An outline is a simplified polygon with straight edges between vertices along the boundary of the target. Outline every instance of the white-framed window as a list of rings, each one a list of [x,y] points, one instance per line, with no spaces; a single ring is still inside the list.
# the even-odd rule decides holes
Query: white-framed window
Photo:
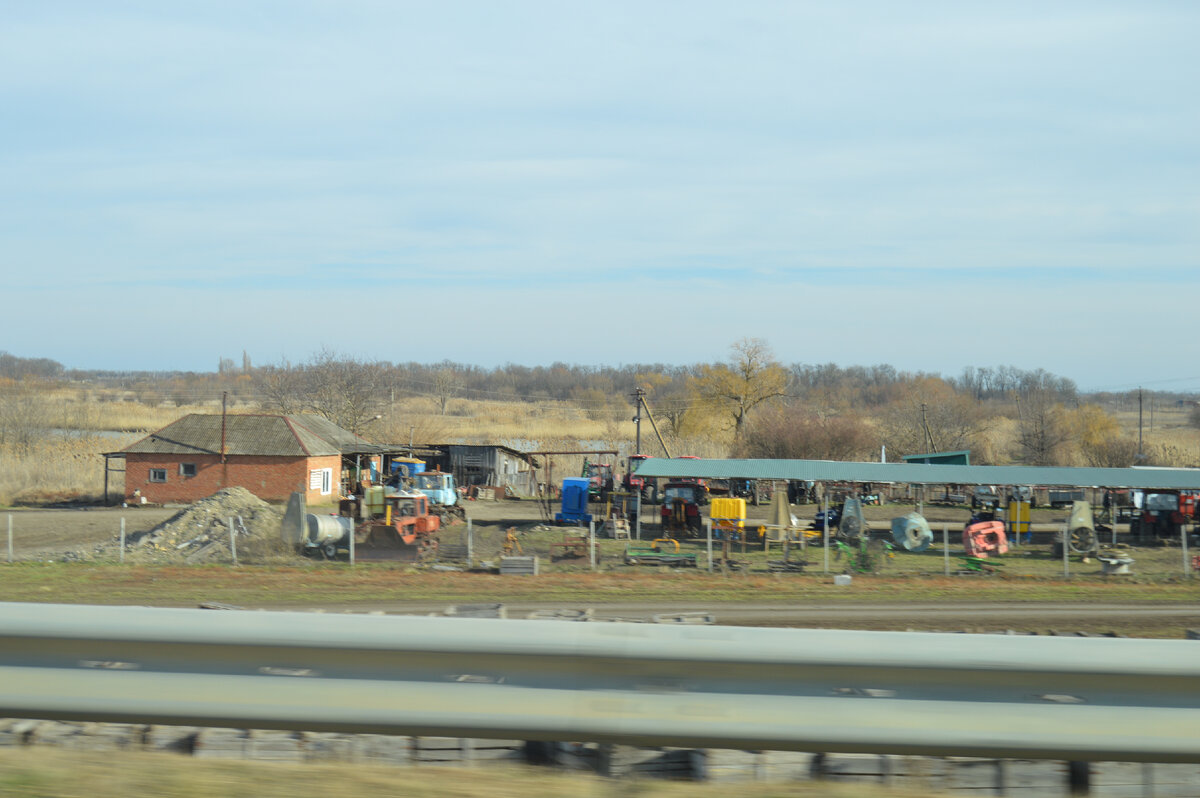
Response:
[[[167,483],[167,468],[149,468],[148,482],[153,483]]]
[[[322,495],[328,495],[332,493],[333,476],[333,468],[325,468],[323,469],[310,469],[309,490],[319,490]]]
[[[179,474],[181,477],[188,478],[195,477],[197,472],[197,467],[195,463],[179,463]]]

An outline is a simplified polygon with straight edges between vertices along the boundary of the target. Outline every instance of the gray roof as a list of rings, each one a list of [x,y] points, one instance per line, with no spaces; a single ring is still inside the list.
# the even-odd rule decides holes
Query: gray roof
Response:
[[[1088,468],[1009,466],[957,466],[953,465],[803,460],[651,458],[642,462],[637,471],[639,475],[649,477],[694,477],[714,479],[729,478],[912,484],[958,484],[1166,489],[1200,489],[1200,469],[1136,468]]]
[[[304,415],[226,414],[225,418],[225,454],[234,456],[252,455],[304,457],[338,455],[354,453],[379,453],[391,449],[373,444],[319,416]],[[222,415],[189,414],[123,449],[120,453],[177,454],[221,454]]]

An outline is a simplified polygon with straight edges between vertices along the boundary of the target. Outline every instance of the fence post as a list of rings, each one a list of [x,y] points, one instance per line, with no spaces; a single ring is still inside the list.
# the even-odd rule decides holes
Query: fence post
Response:
[[[823,549],[824,571],[825,575],[829,573],[829,511],[828,494],[823,491]]]
[[[1060,534],[1060,538],[1062,543],[1063,559],[1063,570],[1064,578],[1069,578],[1069,538],[1067,526],[1064,525]]]
[[[126,519],[121,516],[120,523],[120,538],[119,561],[122,565],[125,560],[126,536]]]
[[[706,547],[708,563],[708,572],[713,573],[713,552],[712,545],[713,541],[712,534],[712,522],[710,517],[709,519],[705,519],[706,533]]]
[[[589,523],[589,540],[588,544],[589,552],[589,559],[590,569],[595,572],[596,569],[596,553],[595,549],[596,545],[595,534],[595,521],[591,520]]]
[[[12,514],[7,514],[7,558],[9,563],[14,562],[13,531],[13,518]]]
[[[229,535],[232,562],[235,567],[238,563],[235,533],[235,529],[232,516],[227,519]]]
[[[1181,545],[1183,560],[1184,575],[1186,579],[1191,577],[1191,562],[1189,557],[1188,540],[1188,534],[1185,525],[1181,525],[1180,529],[1181,533]]]
[[[467,527],[467,557],[469,566],[473,566],[473,524],[472,519],[468,518],[466,521]]]
[[[948,524],[944,523],[943,526],[943,538],[944,560],[944,571],[946,576],[950,576],[950,558],[948,540]]]

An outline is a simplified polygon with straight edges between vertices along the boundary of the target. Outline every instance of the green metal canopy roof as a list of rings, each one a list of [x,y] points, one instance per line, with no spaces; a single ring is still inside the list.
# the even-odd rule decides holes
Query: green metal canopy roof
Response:
[[[642,462],[636,472],[643,477],[693,477],[711,479],[775,479],[780,480],[915,484],[954,484],[1162,489],[1200,489],[1200,469],[1148,468],[1082,468],[1015,466],[961,466],[951,465],[804,460],[651,458]]]

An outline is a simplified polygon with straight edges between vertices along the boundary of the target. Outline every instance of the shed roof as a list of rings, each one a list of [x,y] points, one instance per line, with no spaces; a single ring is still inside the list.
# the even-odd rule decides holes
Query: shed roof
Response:
[[[1015,466],[968,466],[924,464],[826,461],[821,460],[711,459],[682,459],[652,458],[642,462],[636,473],[646,477],[682,477],[816,481],[915,484],[957,484],[1165,489],[1200,489],[1200,469],[1140,468],[1082,468]]]
[[[189,414],[121,450],[121,454],[138,453],[161,454],[220,454],[222,450],[222,426],[224,417],[224,451],[226,455],[246,455],[303,457],[366,453],[373,454],[391,450],[374,444],[322,417],[309,415],[221,414]]]

